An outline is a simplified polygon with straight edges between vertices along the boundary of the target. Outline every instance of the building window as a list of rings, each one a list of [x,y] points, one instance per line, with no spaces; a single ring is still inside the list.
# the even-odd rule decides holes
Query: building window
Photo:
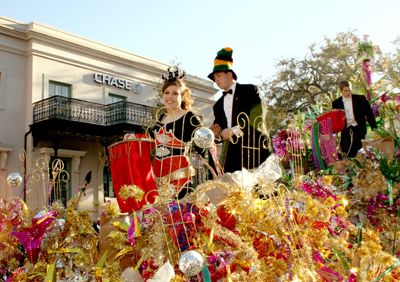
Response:
[[[64,165],[63,170],[54,182],[54,186],[51,190],[51,203],[55,202],[55,201],[59,200],[63,203],[65,207],[67,202],[71,197],[71,158],[57,158],[62,161]],[[51,157],[49,164],[50,171],[52,170],[52,165],[55,158]],[[51,172],[50,175],[50,183],[53,183],[53,176]]]
[[[71,98],[71,85],[63,83],[53,81],[49,81],[49,97],[56,96],[56,95],[66,97]]]
[[[103,170],[103,177],[104,193],[104,197],[114,198],[115,197],[112,180],[111,174],[111,170],[109,166],[105,166]]]
[[[110,104],[122,101],[126,101],[126,97],[114,94],[109,93],[108,99],[108,103]]]

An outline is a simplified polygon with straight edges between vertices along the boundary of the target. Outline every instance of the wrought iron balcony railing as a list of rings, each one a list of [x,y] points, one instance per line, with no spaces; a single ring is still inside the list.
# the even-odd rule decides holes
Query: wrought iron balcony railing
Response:
[[[152,120],[151,107],[124,101],[106,105],[60,96],[54,96],[40,101],[33,104],[33,123],[53,119],[59,119],[106,126],[122,123],[128,123],[138,125],[145,125],[150,124]]]

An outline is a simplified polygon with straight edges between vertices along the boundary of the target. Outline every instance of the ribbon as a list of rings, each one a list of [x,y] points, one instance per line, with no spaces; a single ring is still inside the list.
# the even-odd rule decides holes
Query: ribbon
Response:
[[[219,161],[222,168],[224,168],[226,159],[227,153],[229,142],[229,140],[225,140],[224,142],[223,140],[223,144],[221,153],[220,157],[220,161]]]
[[[211,282],[211,275],[206,263],[204,263],[202,268],[202,272],[203,282]]]
[[[95,268],[95,277],[97,281],[102,281],[102,274],[104,265],[107,257],[108,251],[108,249],[103,255],[101,259],[97,264]]]
[[[56,282],[56,270],[55,263],[54,263],[50,265],[47,265],[46,280],[44,281],[49,282]]]
[[[231,273],[230,265],[228,265],[226,266],[227,270],[227,282],[232,282],[232,278]]]
[[[62,249],[52,250],[47,250],[47,253],[50,254],[54,254],[71,253],[78,253],[82,252],[82,249],[78,248],[60,248]]]
[[[86,196],[85,190],[86,192],[86,187],[85,186],[81,186],[77,188],[80,192],[82,194],[83,192],[84,196]]]
[[[130,227],[129,225],[128,235],[128,239],[133,249],[134,249],[135,239],[136,237],[140,237],[141,236],[139,224],[139,220],[136,215],[136,212],[133,213],[133,217]]]

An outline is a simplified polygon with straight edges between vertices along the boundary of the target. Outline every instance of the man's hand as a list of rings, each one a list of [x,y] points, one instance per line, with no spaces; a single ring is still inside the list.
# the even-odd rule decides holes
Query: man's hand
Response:
[[[221,133],[221,138],[222,136],[223,140],[227,140],[228,139],[232,136],[234,135],[234,133],[232,129],[229,129],[228,128],[224,129]]]
[[[219,138],[220,134],[221,127],[217,124],[213,124],[211,127],[212,132],[213,131],[215,138]]]

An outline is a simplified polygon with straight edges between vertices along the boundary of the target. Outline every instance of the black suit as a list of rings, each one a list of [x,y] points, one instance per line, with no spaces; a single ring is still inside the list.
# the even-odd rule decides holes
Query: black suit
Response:
[[[260,99],[257,86],[249,84],[241,84],[237,83],[233,94],[232,121],[231,127],[238,125],[238,117],[240,113],[245,112],[250,118],[250,123],[255,124],[252,122],[256,116],[261,116],[262,111]],[[242,145],[246,146],[250,145],[255,147],[259,147],[259,137],[263,138],[260,133],[251,126],[248,128],[248,121],[246,121],[246,126],[242,130],[244,134],[238,141],[236,144],[229,141],[224,168],[224,172],[233,172],[242,168]],[[257,167],[261,163],[268,157],[269,151],[265,149],[261,151],[259,160],[257,151],[250,149],[243,148],[243,155],[248,157],[243,158],[243,166],[247,168]],[[224,109],[224,95],[213,105],[214,117],[215,117],[214,124],[218,124],[222,130],[228,128],[227,120]],[[240,122],[243,128],[243,122],[241,118]],[[232,137],[235,141],[237,140],[236,136]],[[262,120],[261,119],[257,119],[257,123]],[[247,134],[249,131],[251,134]]]
[[[365,96],[361,95],[356,95],[352,94],[353,112],[354,118],[358,125],[354,127],[353,126],[347,127],[347,119],[345,127],[342,132],[341,145],[342,152],[348,153],[349,157],[355,157],[359,149],[363,148],[362,147],[361,139],[364,139],[367,131],[366,126],[366,118],[372,129],[373,128],[377,128],[375,118],[371,108]],[[344,109],[343,97],[341,97],[332,102],[332,109]],[[353,137],[350,136],[350,131],[352,131]]]

